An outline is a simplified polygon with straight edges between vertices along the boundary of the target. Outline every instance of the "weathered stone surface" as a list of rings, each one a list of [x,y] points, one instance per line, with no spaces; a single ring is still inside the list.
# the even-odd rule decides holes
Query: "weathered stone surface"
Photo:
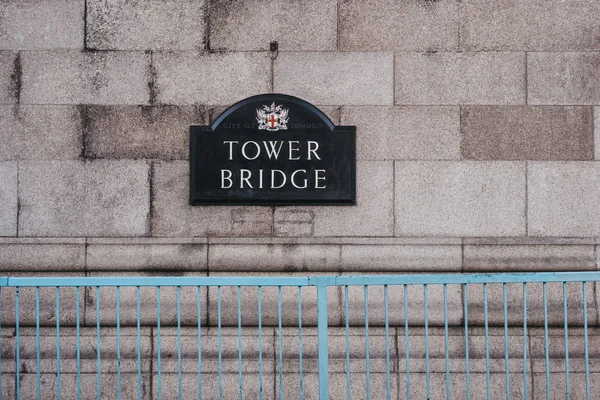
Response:
[[[106,50],[196,50],[204,47],[204,18],[205,0],[156,0],[134,1],[119,0],[115,1],[97,0],[90,0],[87,4],[87,32],[86,43],[88,48]]]
[[[331,0],[297,2],[289,0],[281,1],[274,0],[268,1],[235,1],[217,0],[210,3],[210,44],[212,49],[243,50],[268,50],[270,41],[277,41],[280,50],[303,51],[336,50],[337,38],[337,0]]]
[[[412,0],[399,2],[391,0],[375,0],[363,1],[353,0],[341,2],[340,6],[339,35],[339,46],[341,50],[369,51],[378,50],[409,51],[433,51],[456,50],[458,46],[458,10],[459,2],[455,0],[447,0],[431,2]]]
[[[528,164],[528,231],[530,236],[556,236],[575,237],[600,236],[600,204],[598,200],[600,193],[600,166],[593,162],[562,162],[558,163],[542,162],[534,162]]]
[[[600,101],[600,52],[562,52],[554,53],[534,52],[527,55],[528,104],[597,105]]]
[[[160,103],[171,104],[232,104],[246,97],[270,91],[270,73],[271,61],[268,53],[220,53],[214,54],[190,52],[184,52],[176,53],[167,52],[154,54],[154,63],[156,71],[156,83],[157,99]]]
[[[558,0],[550,0],[517,1],[505,0],[491,2],[484,0],[467,0],[463,5],[461,11],[461,47],[467,50],[489,50],[554,51],[600,50],[600,29],[597,22],[600,17],[600,5],[595,1],[580,0],[565,2]]]
[[[84,2],[77,0],[42,0],[38,1],[3,2],[0,6],[0,15],[2,15],[2,24],[0,28],[0,48],[7,49],[22,50],[26,49],[39,50],[62,49],[81,49],[84,45]]]
[[[141,52],[77,52],[73,51],[43,52],[26,51],[21,53],[22,77],[21,103],[28,104],[147,104],[150,96],[148,87],[150,56]]]
[[[525,164],[516,162],[414,162],[396,162],[395,179],[396,192],[395,199],[396,210],[395,215],[397,236],[516,236],[525,235],[525,215],[526,197]]]
[[[277,208],[275,212],[274,229],[274,235],[279,236],[284,236],[301,237],[305,236],[309,237],[313,235],[314,219],[314,212],[309,210]]]
[[[13,104],[18,101],[20,92],[20,78],[21,68],[20,59],[16,52],[4,51],[0,51],[0,104]]]
[[[294,244],[272,245],[236,245],[212,244],[209,249],[208,260],[211,273],[215,271],[257,271],[261,272],[274,271],[297,272],[318,271],[337,271],[340,267],[340,245],[298,245]]]
[[[342,206],[326,206],[309,208],[315,213],[313,230],[315,236],[393,236],[393,169],[392,162],[376,161],[358,161],[356,169],[357,205],[352,207]],[[283,208],[279,207],[275,210],[276,220],[278,214]]]
[[[0,162],[0,236],[17,236],[17,230],[18,196],[17,191],[17,178],[18,174],[17,169],[17,164],[14,162]]]
[[[465,245],[464,250],[464,271],[523,271],[542,272],[547,271],[596,270],[596,259],[593,245],[472,245]]]
[[[307,399],[317,399],[319,396],[319,378],[317,373],[307,373],[303,375],[302,397],[300,397],[300,390],[299,377],[294,374],[283,374],[283,394],[282,398],[295,400],[304,398]],[[361,374],[354,374],[350,382],[350,398],[359,398],[386,399],[388,385],[386,373],[377,373],[373,372],[370,376],[369,391],[369,396],[367,398],[364,372]],[[346,397],[347,389],[347,378],[346,373],[330,373],[329,378],[329,389],[328,398],[334,399]],[[398,376],[392,373],[390,376],[389,389],[390,387],[390,399],[398,399]],[[275,390],[278,397],[280,392],[280,385],[279,376],[275,375],[275,383],[276,385]]]
[[[595,154],[595,158],[596,160],[600,160],[600,107],[595,107],[594,109],[595,121],[594,126],[595,124],[594,144]]]
[[[82,122],[79,108],[68,106],[14,106],[0,106],[0,159],[8,160],[29,159],[76,159],[81,155],[82,147]]]
[[[86,289],[86,302],[87,306],[86,323],[92,326],[96,324],[98,318],[103,326],[115,326],[117,319],[117,291],[115,287],[103,287],[99,289],[100,295],[100,314],[95,313],[98,299],[96,288],[91,287]],[[201,325],[206,327],[208,310],[207,303],[207,289],[202,287],[199,294],[196,286],[182,286],[180,290],[180,320],[182,326],[197,326],[198,320],[198,294],[200,298],[200,305]],[[156,286],[141,286],[140,291],[140,325],[157,327],[158,307],[158,290]],[[177,326],[177,288],[173,286],[160,286],[160,305],[161,327]],[[137,287],[120,287],[120,320],[121,326],[137,327]],[[198,272],[140,272],[90,271],[87,276],[98,277],[151,277],[162,276],[185,277],[206,276],[206,271]]]
[[[140,244],[91,244],[87,246],[86,266],[88,271],[94,270],[99,271],[113,270],[128,271],[134,270],[155,271],[204,271],[207,266],[207,246],[202,244]]]
[[[93,158],[164,159],[187,159],[189,155],[189,125],[205,125],[205,108],[198,106],[87,106],[86,111],[86,156]]]
[[[460,245],[342,245],[341,250],[342,259],[341,266],[343,270],[361,272],[367,271],[371,272],[380,271],[425,272],[445,271],[450,272],[461,272],[462,264],[462,250]]]
[[[66,243],[60,244],[56,243],[40,244],[15,244],[0,244],[0,270],[5,271],[85,271],[85,245],[82,243]]]
[[[484,160],[591,160],[593,156],[593,119],[591,107],[502,106],[471,106],[461,108],[461,142],[462,154],[465,159]]]
[[[156,236],[213,236],[246,235],[251,236],[270,235],[272,228],[272,213],[270,207],[189,206],[189,164],[185,162],[158,162],[153,165],[154,170],[153,191],[152,234]]]
[[[525,54],[504,52],[458,53],[444,53],[398,53],[395,58],[395,104],[435,105],[440,104],[524,104],[526,95],[525,76]]]
[[[91,162],[71,161],[26,161],[20,163],[19,183],[20,199],[19,230],[23,236],[133,236],[146,234],[149,209],[149,165],[145,162],[95,161]]]
[[[400,159],[460,159],[459,107],[342,107],[341,125],[353,125],[357,127],[357,159],[377,160]]]
[[[374,52],[363,53],[353,52],[340,53],[326,52],[281,52],[275,61],[274,76],[274,91],[297,96],[317,105],[393,105],[393,57],[392,53]]]

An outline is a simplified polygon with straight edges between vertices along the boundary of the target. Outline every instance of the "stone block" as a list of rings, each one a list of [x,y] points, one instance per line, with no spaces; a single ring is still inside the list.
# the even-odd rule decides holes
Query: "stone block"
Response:
[[[479,160],[593,160],[593,119],[591,107],[565,107],[517,106],[471,106],[461,108],[461,145],[463,158]]]
[[[288,52],[281,52],[275,61],[274,74],[274,92],[285,93],[299,97],[314,104],[323,105],[393,105],[393,57],[392,53],[376,52]]]
[[[240,292],[241,320],[243,326],[258,326],[258,286],[242,286]],[[278,310],[279,296],[277,286],[264,286],[262,289],[261,300],[262,323],[264,327],[278,326],[279,321]],[[283,326],[298,326],[298,287],[292,286],[283,286],[281,290],[281,321]],[[224,286],[221,289],[221,325],[226,326],[238,326],[238,287]],[[317,290],[315,285],[301,288],[302,304],[302,326],[317,326]],[[342,317],[340,303],[340,291],[338,287],[329,287],[328,292],[328,320],[330,326],[340,326]],[[210,286],[208,295],[209,313],[209,326],[218,326],[218,320],[219,288]],[[220,276],[271,277],[271,273],[247,272],[222,272],[214,273],[210,272],[210,276]],[[305,272],[301,273],[278,272],[277,277],[307,276]],[[319,276],[324,274],[319,272],[313,272],[310,276]],[[325,274],[329,276],[331,272]]]
[[[149,271],[193,271],[197,272],[207,270],[207,246],[203,244],[184,243],[180,244],[153,244],[139,243],[137,244],[91,244],[87,246],[86,266],[88,271],[105,271],[109,270],[124,271],[138,270]]]
[[[86,111],[86,157],[91,158],[144,159],[188,159],[189,153],[189,125],[205,125],[205,108],[198,106],[87,106]]]
[[[368,318],[370,326],[385,326],[385,294],[383,285],[369,285],[366,297],[364,286],[348,286],[348,319],[351,326],[365,326],[365,297],[368,301]],[[423,285],[408,285],[408,320],[410,326],[425,326],[425,290]],[[444,298],[442,285],[427,285],[427,317],[429,326],[444,326]],[[404,289],[402,285],[390,285],[388,289],[388,319],[391,326],[405,325],[405,314]],[[460,326],[463,317],[462,298],[462,289],[460,285],[447,285],[448,325],[453,326]],[[345,313],[346,302],[345,297],[345,289],[340,287],[342,308],[342,324],[345,325],[346,318]]]
[[[396,210],[396,236],[518,236],[525,235],[525,216],[526,196],[525,167],[524,163],[510,162],[439,162],[414,161],[410,162],[396,162],[395,180],[396,190],[395,200]]]
[[[555,372],[551,371],[549,380],[550,388],[550,392],[547,396],[546,375],[545,373],[537,373],[533,374],[533,390],[535,394],[532,398],[534,400],[543,400],[549,398],[562,398],[566,396],[566,380],[564,371]],[[586,398],[586,379],[584,373],[572,373],[570,376],[569,394],[570,398]],[[600,391],[600,373],[594,372],[590,372],[589,379],[590,384],[588,393],[593,397]]]
[[[459,8],[459,2],[452,0],[429,2],[414,0],[398,2],[391,0],[379,0],[359,1],[353,0],[340,3],[339,18],[339,50],[369,51],[380,50],[392,50],[396,52],[409,51],[449,51],[458,49]]]
[[[340,267],[340,245],[309,245],[287,244],[276,245],[270,244],[242,245],[211,244],[209,248],[208,263],[211,272],[224,271],[254,271],[261,272],[274,271],[297,272],[322,271],[338,271]]]
[[[67,239],[64,243],[38,243],[40,244],[24,243],[0,244],[0,270],[5,271],[38,271],[42,272],[55,271],[85,271],[85,243],[68,243]]]
[[[594,132],[594,142],[595,156],[595,160],[600,160],[600,107],[595,107],[594,110],[595,120],[594,127],[595,125]]]
[[[17,178],[18,177],[17,162],[0,162],[0,236],[17,236],[18,203]]]
[[[269,50],[269,42],[278,41],[279,49],[285,51],[313,51],[336,50],[337,40],[337,0],[331,0],[300,3],[292,1],[233,1],[217,0],[210,3],[210,45],[212,49],[241,50]]]
[[[79,108],[71,106],[0,106],[0,159],[9,160],[48,159],[76,159],[82,155],[82,120]]]
[[[483,0],[467,0],[461,8],[461,47],[467,50],[479,51],[483,50],[504,51],[559,51],[600,50],[599,30],[596,22],[600,17],[600,7],[598,3],[581,0],[566,2],[555,0],[548,1],[540,0],[517,2],[509,0],[490,2]]]
[[[117,289],[113,287],[103,287],[99,288],[100,314],[96,313],[98,297],[96,287],[89,287],[86,291],[86,302],[87,306],[86,319],[87,326],[94,326],[100,320],[101,325],[115,326],[117,319]],[[200,296],[200,304],[201,326],[206,326],[207,320],[207,288],[201,287],[199,291],[197,287],[183,286],[180,290],[180,320],[182,326],[198,326],[198,296]],[[158,313],[158,289],[154,286],[142,286],[139,291],[140,305],[140,312],[139,319],[141,325],[157,327]],[[177,287],[164,285],[160,287],[160,320],[161,328],[177,326]],[[120,320],[121,326],[136,327],[138,318],[137,309],[137,287],[120,287]],[[99,277],[108,276],[114,277],[143,276],[177,276],[181,277],[206,276],[206,272],[167,272],[163,271],[159,273],[153,272],[137,272],[133,274],[129,272],[89,272],[89,276]]]
[[[84,45],[84,24],[85,20],[84,11],[84,3],[77,0],[61,0],[57,1],[47,0],[36,1],[3,2],[0,7],[0,12],[3,17],[2,29],[0,33],[0,49],[26,50],[82,49]]]
[[[87,4],[87,16],[86,43],[88,48],[103,50],[195,50],[204,48],[205,36],[204,17],[205,1],[183,0],[155,0],[139,2],[132,2],[124,0],[111,1],[99,0],[90,0]]]
[[[36,326],[36,287],[19,287],[19,318],[21,326]],[[61,326],[76,326],[76,287],[64,287],[59,289],[59,316]],[[41,326],[56,327],[56,287],[40,287],[39,318]],[[15,325],[16,317],[16,288],[6,287],[1,290],[0,294],[2,307],[0,311],[1,321],[3,326]],[[50,272],[46,271],[36,273],[16,271],[10,271],[10,277],[84,277],[84,272]],[[80,320],[83,324],[85,312],[85,288],[80,288],[80,300],[79,304]]]
[[[72,161],[25,161],[20,163],[19,183],[20,201],[19,229],[23,236],[138,236],[147,234],[149,206],[149,166],[146,162],[126,161],[94,161],[90,162]]]
[[[483,105],[494,104],[524,104],[526,95],[525,74],[525,54],[504,52],[443,53],[403,53],[395,56],[395,104],[435,105],[454,104],[479,104]]]
[[[464,271],[476,271],[480,272],[493,271],[515,272],[520,271],[540,272],[553,271],[567,271],[596,270],[596,265],[594,245],[464,245]]]
[[[341,266],[344,271],[369,272],[383,271],[414,272],[433,272],[437,271],[456,272],[461,272],[462,266],[462,250],[460,245],[342,245],[341,254],[342,259]]]
[[[299,237],[304,236],[311,237],[314,233],[314,219],[315,213],[309,210],[295,209],[276,209],[275,214],[276,219],[273,221],[274,225],[274,236],[290,236]]]
[[[21,61],[18,54],[10,51],[0,51],[0,104],[13,104],[18,102],[21,88]]]
[[[153,164],[154,172],[153,187],[152,234],[156,236],[224,236],[239,235],[258,236],[271,234],[272,212],[270,207],[189,206],[189,164],[185,162],[162,162]]]
[[[357,159],[373,160],[408,159],[460,159],[459,107],[342,107],[342,125],[352,125],[357,127]]]
[[[357,205],[352,207],[343,206],[333,207],[335,206],[316,207],[309,209],[315,212],[314,227],[314,236],[393,236],[393,169],[392,162],[376,161],[358,161],[356,170]],[[276,208],[276,219],[278,212],[284,208]]]
[[[555,53],[535,52],[527,54],[527,80],[528,104],[573,105],[595,105],[600,103],[600,52],[559,52]]]
[[[527,283],[527,318],[528,326],[544,326],[544,320],[543,283]],[[563,286],[561,282],[549,282],[547,286],[547,297],[548,325],[553,326],[560,326],[564,323],[563,298]],[[508,321],[509,326],[523,326],[523,283],[518,283],[506,284]],[[584,322],[582,284],[578,282],[567,283],[567,310],[569,325],[582,326]],[[488,318],[490,326],[504,326],[504,311],[503,284],[488,284]],[[468,301],[468,315],[469,323],[481,327],[484,323],[484,300],[483,285],[468,285],[467,293]],[[590,292],[587,297],[588,321],[590,325],[597,324],[597,313],[594,299]],[[588,285],[589,292],[592,285]]]
[[[600,193],[600,166],[592,162],[562,162],[558,163],[544,162],[529,163],[527,176],[528,184],[528,233],[532,236],[552,236],[575,237],[600,236],[600,204],[598,200]]]
[[[270,91],[270,73],[271,61],[268,54],[259,52],[219,53],[214,54],[190,52],[165,52],[154,54],[153,58],[156,71],[156,89],[158,102],[166,104],[203,104],[230,105],[247,97]]]
[[[147,104],[150,98],[148,85],[149,75],[150,55],[140,52],[84,52],[68,51],[46,52],[26,51],[21,53],[22,77],[21,103],[28,104]]]

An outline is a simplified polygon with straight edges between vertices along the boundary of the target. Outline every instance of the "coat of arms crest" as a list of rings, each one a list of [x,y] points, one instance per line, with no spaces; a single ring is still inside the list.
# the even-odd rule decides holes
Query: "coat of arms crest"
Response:
[[[286,130],[288,129],[287,124],[289,119],[288,115],[289,109],[284,109],[282,105],[277,105],[273,102],[271,106],[264,105],[260,108],[256,110],[257,116],[257,120],[259,124],[258,129],[271,131]]]

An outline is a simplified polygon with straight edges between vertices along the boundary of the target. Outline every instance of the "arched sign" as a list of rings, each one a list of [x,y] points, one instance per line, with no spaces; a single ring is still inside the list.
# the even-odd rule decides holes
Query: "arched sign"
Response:
[[[211,126],[190,126],[190,205],[228,204],[265,205],[355,205],[355,126],[335,126],[319,109],[305,101],[295,97],[279,94],[263,94],[240,101],[223,112]]]

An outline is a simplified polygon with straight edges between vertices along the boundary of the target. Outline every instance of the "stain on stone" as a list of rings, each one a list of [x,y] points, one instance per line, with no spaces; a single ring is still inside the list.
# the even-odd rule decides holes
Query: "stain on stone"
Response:
[[[21,58],[21,54],[19,51],[16,55],[13,65],[13,70],[10,77],[11,83],[10,88],[14,98],[15,98],[17,103],[20,103],[20,97],[22,86],[22,71]]]
[[[86,105],[77,105],[77,107],[79,114],[81,126],[81,148],[80,159],[84,159],[88,156],[87,152],[88,146],[88,140],[90,140],[88,133],[88,122],[89,124],[88,110]]]
[[[148,69],[149,81],[148,79],[149,95],[149,104],[153,105],[156,104],[157,98],[156,79],[157,81],[157,72],[154,64],[153,53],[152,51],[146,51],[145,54],[150,56],[150,60]]]

